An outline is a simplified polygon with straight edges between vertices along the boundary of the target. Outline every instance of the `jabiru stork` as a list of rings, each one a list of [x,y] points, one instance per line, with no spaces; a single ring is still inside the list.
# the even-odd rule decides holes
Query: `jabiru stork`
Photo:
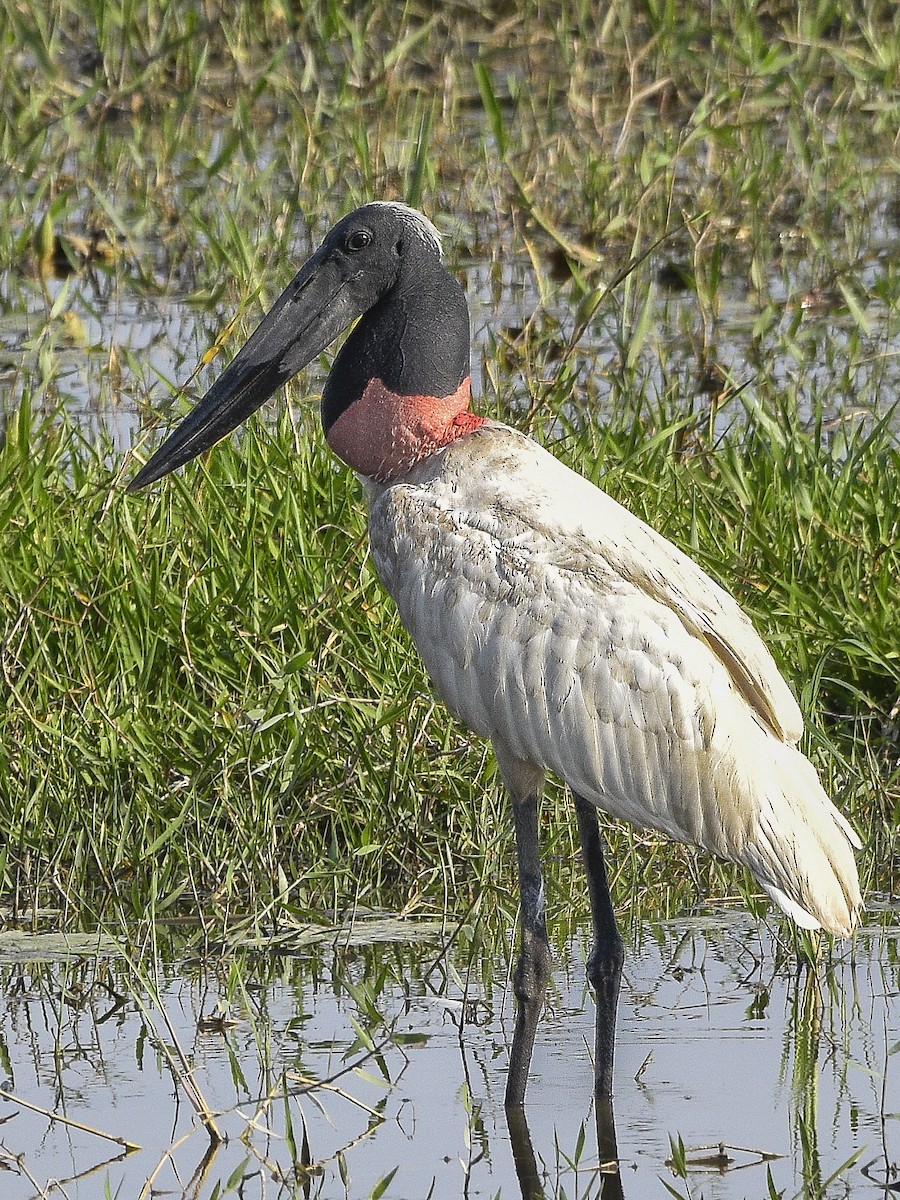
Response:
[[[321,421],[330,448],[361,477],[368,505],[373,562],[447,707],[470,729],[491,740],[512,806],[520,882],[521,948],[513,984],[518,1008],[504,1103],[511,1109],[523,1104],[534,1038],[551,970],[538,830],[538,807],[546,771],[561,777],[573,794],[590,894],[594,944],[586,967],[597,997],[595,1085],[599,1097],[611,1095],[615,1017],[624,952],[610,897],[597,810],[695,845],[749,869],[765,893],[801,927],[848,936],[862,903],[853,849],[861,841],[824,792],[814,767],[796,746],[804,727],[799,707],[760,637],[735,600],[675,546],[525,434],[471,411],[469,311],[462,287],[443,264],[439,232],[421,213],[399,203],[372,202],[337,222],[210,390],[130,482],[134,492],[185,464],[228,434],[359,318],[333,362],[321,399]]]

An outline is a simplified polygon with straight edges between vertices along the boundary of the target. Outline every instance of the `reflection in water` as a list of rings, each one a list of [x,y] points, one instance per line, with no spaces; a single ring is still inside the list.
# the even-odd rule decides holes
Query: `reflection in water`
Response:
[[[595,1110],[599,1161],[599,1170],[601,1177],[601,1196],[608,1200],[623,1200],[623,1190],[619,1162],[612,1097],[597,1097]]]
[[[595,1094],[595,1108],[597,1143],[599,1148],[599,1161],[595,1172],[599,1180],[599,1196],[606,1200],[624,1200],[622,1181],[619,1167],[612,1098],[608,1096],[601,1097]],[[544,1188],[532,1143],[524,1107],[515,1107],[505,1111],[513,1157],[522,1200],[545,1200],[547,1193]]]
[[[503,1103],[512,1001],[492,953],[456,946],[444,957],[439,943],[331,946],[290,955],[231,955],[158,964],[156,984],[136,990],[133,968],[113,957],[33,962],[20,944],[13,961],[0,936],[0,982],[5,996],[0,1061],[12,1099],[0,1105],[0,1155],[4,1200],[32,1197],[58,1178],[70,1200],[163,1192],[205,1199],[228,1185],[290,1197],[369,1196],[389,1177],[383,1196],[619,1197],[664,1194],[668,1158],[688,1176],[672,1186],[714,1200],[737,1200],[774,1191],[818,1197],[836,1171],[846,1186],[892,1181],[886,1171],[900,1155],[895,1079],[884,1080],[900,1020],[900,931],[863,930],[853,951],[836,947],[834,962],[813,974],[744,915],[643,927],[628,956],[619,1013],[614,1121],[612,1106],[593,1098],[590,1049],[593,1004],[583,965],[588,933],[558,952],[548,1007],[538,1035],[526,1109],[506,1116]],[[209,1112],[224,1140],[214,1145],[197,1113]],[[126,1155],[103,1134],[139,1143],[144,1149]],[[38,1108],[66,1117],[51,1122]],[[672,1154],[681,1141],[683,1165]]]
[[[524,1107],[517,1106],[506,1110],[506,1115],[516,1173],[521,1191],[522,1200],[543,1200],[545,1195],[532,1144]]]
[[[810,1195],[816,1197],[823,1194],[822,1171],[818,1145],[818,1083],[819,1077],[823,1003],[820,985],[813,971],[806,966],[801,987],[798,983],[793,995],[791,1022],[793,1026],[794,1056],[794,1086],[796,1098],[795,1125],[797,1139],[802,1155],[802,1177]]]

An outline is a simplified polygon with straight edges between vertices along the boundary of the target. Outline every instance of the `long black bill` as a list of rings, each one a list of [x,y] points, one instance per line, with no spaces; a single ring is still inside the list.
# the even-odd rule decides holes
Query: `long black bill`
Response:
[[[137,491],[195,458],[227,435],[264,404],[269,397],[332,342],[360,313],[345,286],[346,276],[339,264],[318,252],[310,258],[217,381],[126,487],[129,492]]]

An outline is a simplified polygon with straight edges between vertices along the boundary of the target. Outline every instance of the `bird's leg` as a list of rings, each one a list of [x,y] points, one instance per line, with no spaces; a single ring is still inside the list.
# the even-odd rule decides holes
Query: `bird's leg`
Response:
[[[596,806],[576,795],[575,803],[592,911],[593,945],[587,963],[587,973],[596,995],[595,1048],[595,1092],[598,1102],[610,1098],[612,1093],[616,1013],[624,956],[624,945],[617,926],[610,895]]]
[[[551,971],[551,959],[546,926],[544,883],[541,870],[538,825],[539,790],[535,790],[522,799],[513,794],[513,810],[517,848],[521,912],[521,950],[514,978],[514,990],[517,1001],[516,1025],[510,1056],[505,1103],[507,1109],[523,1105],[535,1036]]]

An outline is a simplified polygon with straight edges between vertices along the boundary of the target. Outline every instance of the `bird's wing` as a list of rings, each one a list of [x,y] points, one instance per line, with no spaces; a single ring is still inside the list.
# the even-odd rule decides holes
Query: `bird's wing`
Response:
[[[624,565],[630,579],[643,592],[673,610],[691,633],[704,641],[727,669],[736,688],[761,719],[784,741],[797,743],[803,731],[802,713],[771,655],[750,620],[730,594],[713,581],[691,558],[603,493],[605,503],[598,506],[598,515],[608,520],[616,532],[606,541],[612,565]]]
[[[589,572],[604,568],[673,611],[693,635],[702,639],[729,671],[735,686],[755,712],[782,740],[795,743],[803,733],[802,713],[766,646],[737,602],[689,557],[636,516],[525,435],[504,426],[485,432],[484,442],[495,441],[487,451],[484,469],[477,468],[482,493],[470,506],[477,519],[496,512],[498,532],[506,520],[532,530],[556,550],[557,561]],[[494,471],[490,461],[500,459]]]

